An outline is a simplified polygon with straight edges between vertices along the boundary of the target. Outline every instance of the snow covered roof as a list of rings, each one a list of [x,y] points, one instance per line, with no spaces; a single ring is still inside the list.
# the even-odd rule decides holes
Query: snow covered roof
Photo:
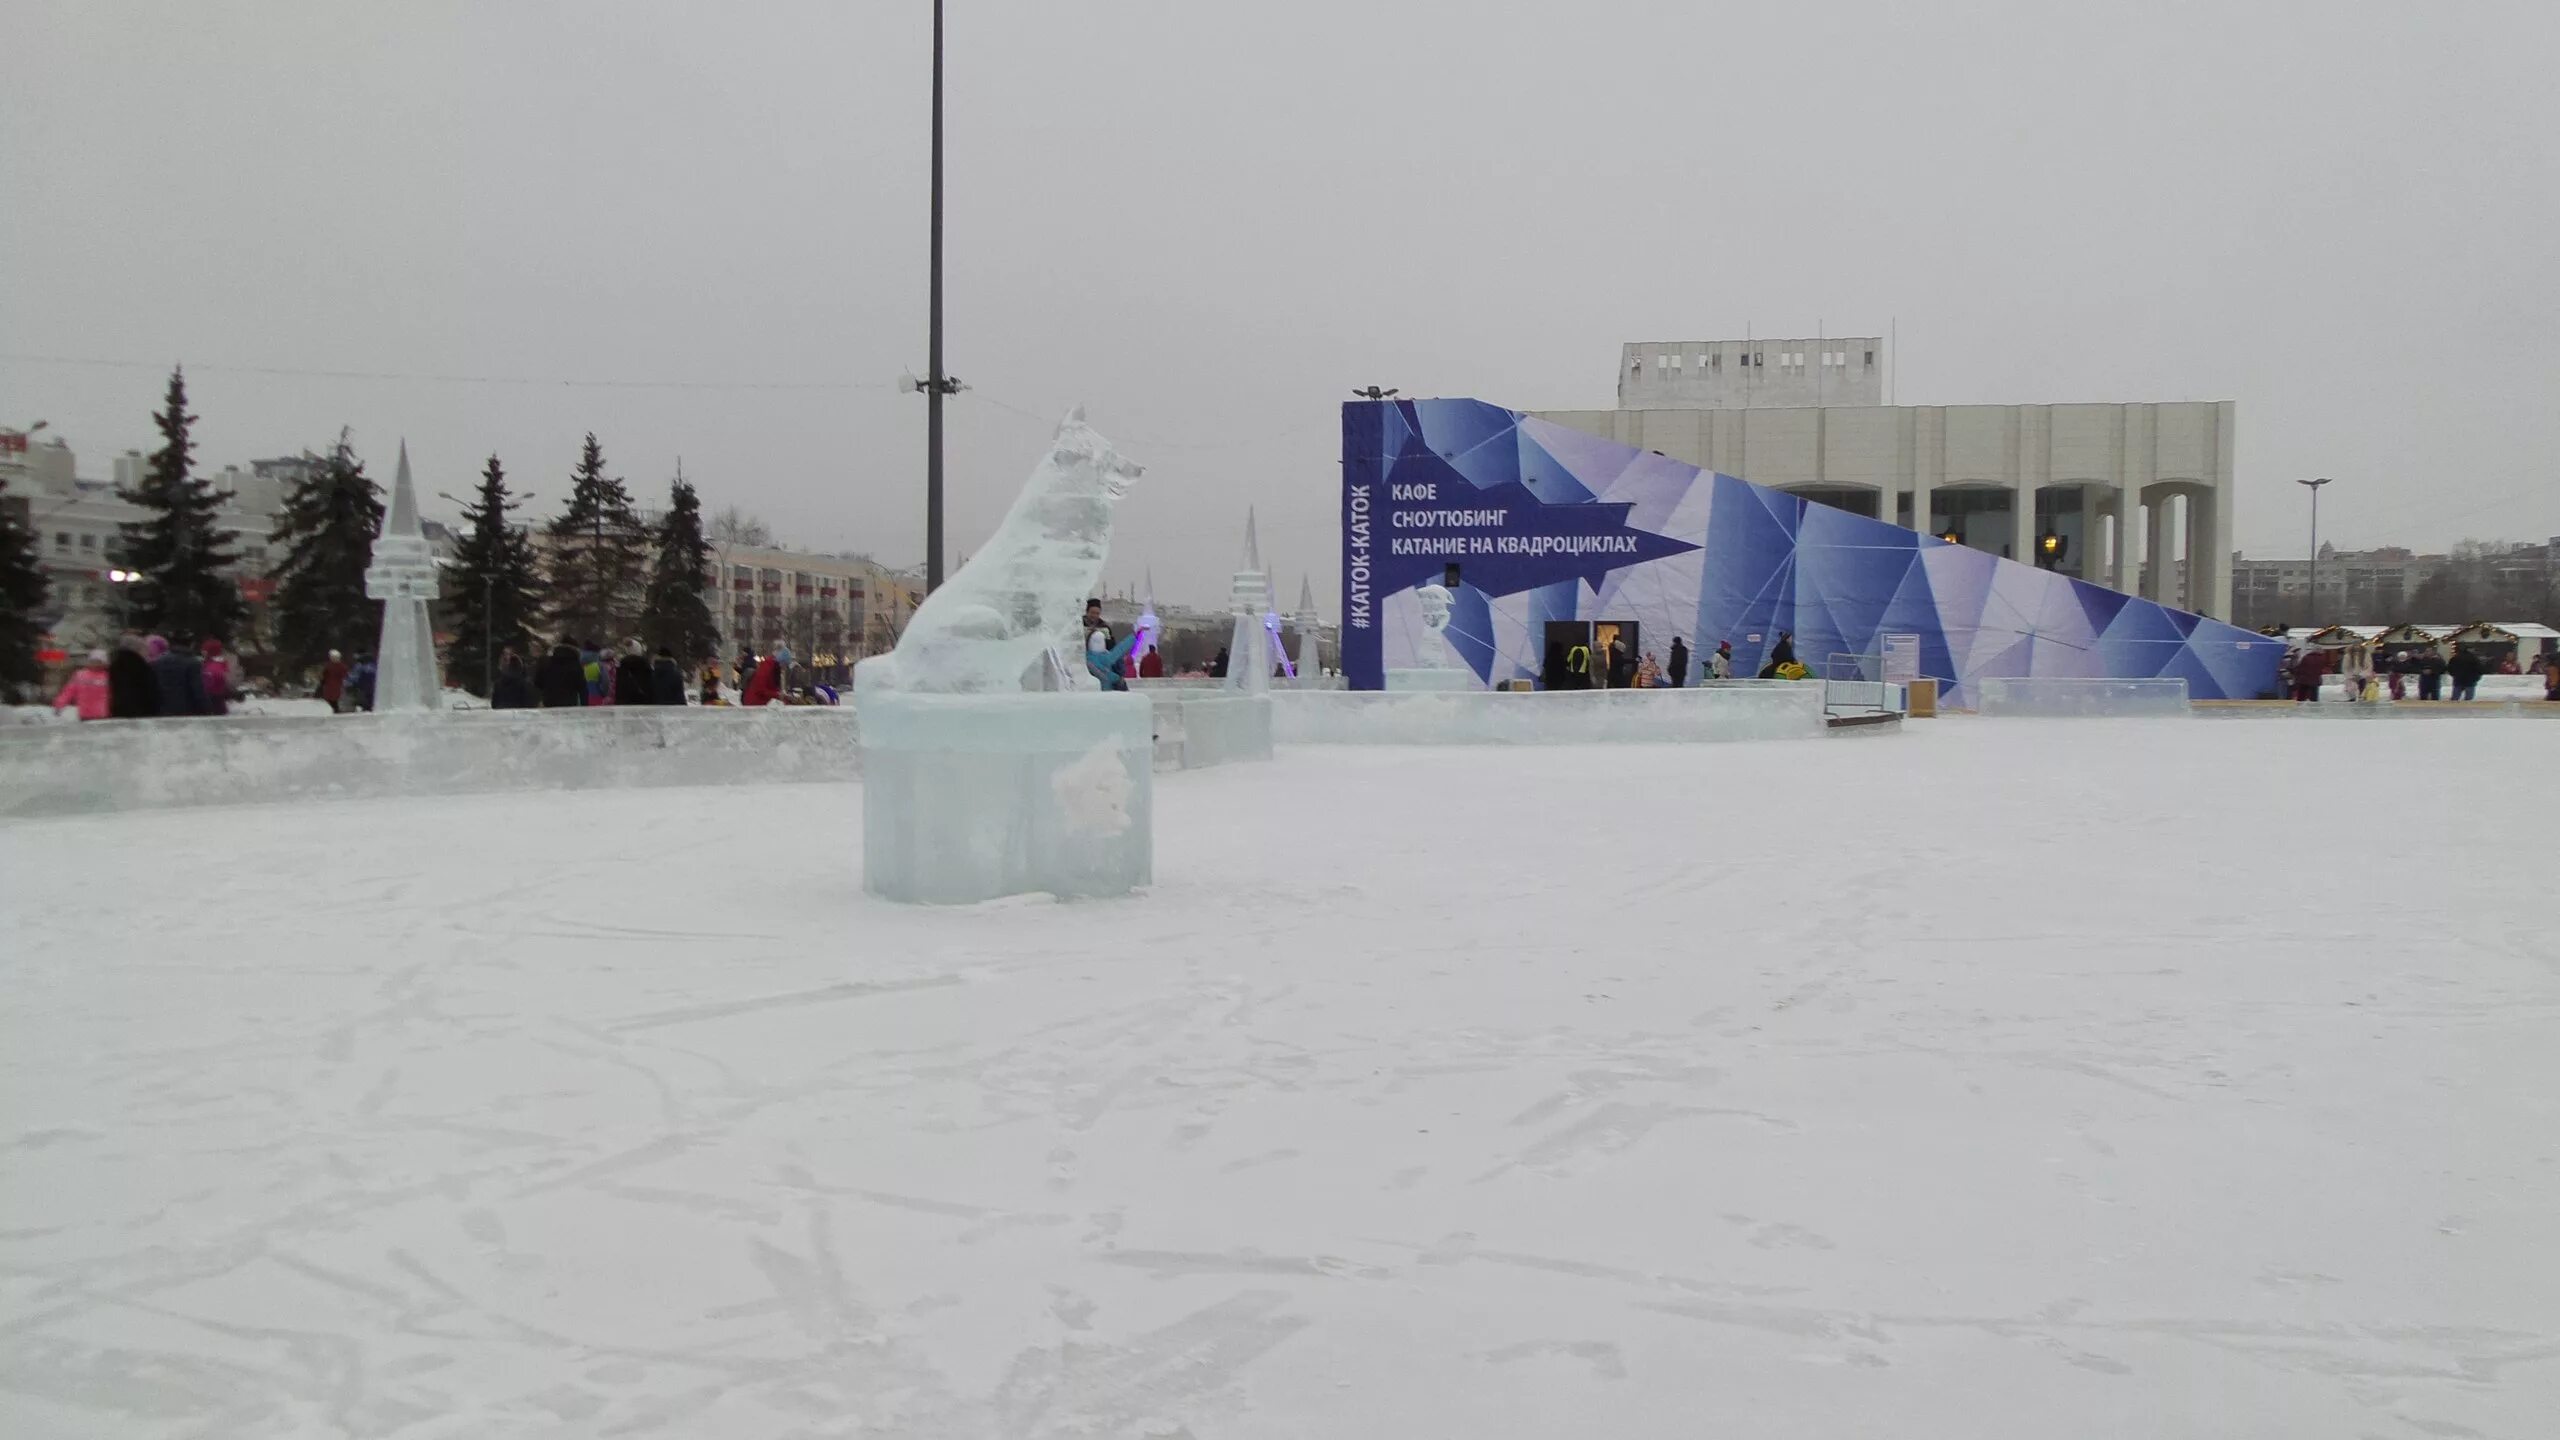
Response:
[[[2560,639],[2560,630],[2534,622],[2474,622],[2448,632],[2461,638],[2489,640],[2537,640]]]

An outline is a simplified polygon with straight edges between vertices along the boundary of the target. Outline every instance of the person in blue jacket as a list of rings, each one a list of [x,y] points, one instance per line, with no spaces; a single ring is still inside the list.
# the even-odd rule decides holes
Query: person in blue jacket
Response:
[[[1138,639],[1137,632],[1115,644],[1107,627],[1097,627],[1087,631],[1086,648],[1086,664],[1104,691],[1121,691],[1128,689],[1127,680],[1121,670],[1121,665]]]

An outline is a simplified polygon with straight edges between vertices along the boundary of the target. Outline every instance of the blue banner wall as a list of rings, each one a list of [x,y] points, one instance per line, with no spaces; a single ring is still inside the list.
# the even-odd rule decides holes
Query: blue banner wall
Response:
[[[1449,640],[1484,685],[1540,675],[1548,620],[1635,620],[1644,649],[1663,657],[1675,635],[1702,657],[1721,640],[1733,644],[1736,674],[1755,674],[1781,633],[1793,632],[1796,656],[1818,670],[1828,655],[1875,655],[1885,634],[1917,636],[1921,674],[1937,678],[1950,704],[1968,704],[1973,683],[1989,676],[2183,677],[2198,700],[2272,694],[2281,644],[2225,624],[1708,471],[1477,401],[1454,399],[1347,403],[1343,411],[1343,666],[1353,688],[1380,689],[1386,669],[1412,663],[1421,622],[1412,589],[1459,567]]]

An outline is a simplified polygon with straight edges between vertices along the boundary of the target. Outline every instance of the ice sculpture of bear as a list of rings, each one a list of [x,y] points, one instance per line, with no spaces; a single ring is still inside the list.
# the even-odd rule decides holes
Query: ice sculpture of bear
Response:
[[[1107,557],[1114,508],[1141,473],[1086,423],[1081,410],[1070,413],[993,538],[919,607],[894,650],[857,665],[855,691],[863,758],[865,889],[888,899],[923,903],[962,903],[1043,891],[1065,897],[1121,895],[1152,880],[1152,706],[1142,694],[1025,690],[1054,650],[1081,657],[1078,619]]]
[[[1143,473],[1088,424],[1081,408],[1071,411],[1058,428],[1049,453],[1032,475],[990,541],[918,607],[893,651],[856,666],[857,695],[882,690],[945,694],[1004,694],[1023,690],[1022,679],[1053,646],[1080,660],[1084,647],[1077,622],[1107,559],[1114,507]]]

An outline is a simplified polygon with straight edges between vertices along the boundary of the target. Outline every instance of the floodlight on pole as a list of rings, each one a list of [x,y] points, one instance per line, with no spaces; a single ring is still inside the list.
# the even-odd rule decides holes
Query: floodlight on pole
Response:
[[[2296,483],[2309,488],[2311,497],[2309,579],[2309,606],[2308,623],[2316,624],[2319,600],[2317,589],[2317,567],[2319,543],[2318,532],[2318,497],[2320,489],[2333,482],[2331,476],[2311,479],[2297,479]]]

